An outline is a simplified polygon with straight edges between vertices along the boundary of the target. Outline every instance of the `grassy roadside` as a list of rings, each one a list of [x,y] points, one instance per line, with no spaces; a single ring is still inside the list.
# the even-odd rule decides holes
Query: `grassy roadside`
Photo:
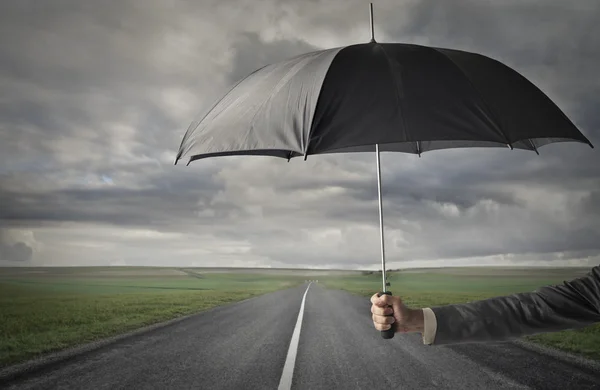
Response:
[[[56,351],[130,331],[148,325],[281,289],[291,287],[303,282],[304,278],[290,277],[273,277],[261,275],[214,274],[210,275],[146,276],[137,277],[113,275],[109,277],[98,277],[94,274],[81,276],[48,275],[38,276],[0,276],[0,367],[24,361],[45,353]]]
[[[365,296],[370,296],[381,288],[380,275],[347,272],[342,276],[310,276],[298,270],[281,274],[254,272],[241,273],[221,272],[207,272],[196,269],[139,269],[125,268],[114,269],[6,270],[0,269],[0,367],[24,361],[42,354],[113,336],[148,325],[300,284],[307,279],[316,279],[329,288],[341,289]],[[556,284],[584,274],[587,270],[575,269],[520,270],[508,269],[462,268],[403,272],[390,274],[391,289],[394,294],[402,296],[409,306],[422,307],[466,302],[519,292],[531,291],[543,285]],[[600,324],[580,330],[560,332],[529,337],[534,342],[600,360]]]
[[[427,307],[458,303],[462,303],[515,293],[532,291],[542,286],[557,284],[583,275],[588,270],[580,269],[544,269],[538,270],[467,268],[462,270],[456,269],[438,269],[419,272],[392,273],[387,277],[391,284],[389,289],[396,295],[402,296],[407,305],[414,307]],[[585,328],[525,337],[524,339],[538,344],[577,354],[591,359],[600,360],[600,323]],[[376,273],[369,275],[358,275],[350,277],[336,277],[322,278],[318,281],[329,288],[340,289],[368,297],[381,289],[381,275]]]

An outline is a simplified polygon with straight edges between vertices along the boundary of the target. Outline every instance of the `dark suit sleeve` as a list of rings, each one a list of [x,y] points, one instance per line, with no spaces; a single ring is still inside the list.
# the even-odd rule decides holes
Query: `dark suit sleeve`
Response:
[[[436,315],[437,327],[434,345],[470,342],[498,341],[517,338],[522,336],[584,327],[600,321],[600,266],[596,266],[585,276],[560,285],[543,287],[531,293],[522,293],[463,304],[450,305],[431,308]]]

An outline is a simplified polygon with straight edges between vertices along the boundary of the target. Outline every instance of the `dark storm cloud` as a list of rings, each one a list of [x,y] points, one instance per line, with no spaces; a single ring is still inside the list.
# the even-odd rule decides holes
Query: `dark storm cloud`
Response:
[[[0,243],[0,260],[11,262],[24,262],[30,260],[32,256],[33,252],[32,248],[23,242],[19,242],[14,244],[8,244]]]
[[[14,244],[7,244],[0,242],[0,261],[5,261],[11,263],[15,262],[20,263],[28,261],[31,259],[33,252],[32,248],[23,242],[19,242]]]
[[[23,263],[31,260],[33,253],[33,248],[23,241],[11,237],[5,229],[0,228],[0,262],[17,263]]]
[[[319,49],[300,40],[279,40],[271,42],[264,42],[257,33],[246,33],[239,36],[235,42],[233,42],[234,54],[232,61],[233,67],[228,75],[229,82],[233,84],[245,77],[255,70],[274,62],[281,61],[304,53],[318,50]]]
[[[2,241],[2,255],[12,259],[51,258],[48,252],[34,250],[34,230],[59,257],[62,242],[79,238],[85,245],[110,241],[115,253],[128,253],[129,259],[149,259],[158,249],[175,251],[183,245],[214,248],[207,258],[231,251],[230,245],[243,247],[242,261],[253,255],[265,264],[369,264],[378,254],[377,188],[373,155],[310,157],[308,162],[280,162],[267,159],[216,159],[173,168],[172,163],[186,126],[209,108],[228,87],[257,68],[299,54],[368,37],[367,5],[359,0],[305,3],[296,1],[233,2],[151,1],[38,3],[13,0],[0,3],[0,222],[11,234],[10,245]],[[539,259],[562,259],[560,253],[592,257],[600,254],[600,161],[597,151],[581,144],[543,146],[540,157],[530,152],[502,150],[439,151],[415,156],[385,154],[382,159],[385,217],[390,243],[390,260],[461,258],[508,254],[537,254]],[[595,75],[600,64],[600,27],[595,17],[600,11],[598,1],[481,2],[465,1],[383,1],[375,4],[376,32],[383,39],[478,51],[514,66],[555,100],[596,146],[600,146],[600,79]],[[119,246],[110,235],[103,238],[65,227],[65,221],[80,226],[107,226],[122,234],[133,228],[192,235],[185,241],[151,241],[132,252],[131,245]],[[188,255],[195,261],[205,261],[198,255]]]
[[[0,211],[0,218],[10,223],[32,227],[39,223],[58,222],[69,222],[104,223],[122,226],[144,226],[169,230],[173,225],[184,224],[194,215],[209,207],[215,212],[215,217],[227,218],[234,208],[209,206],[211,202],[222,188],[219,184],[212,181],[210,176],[202,176],[192,181],[186,176],[180,175],[161,176],[153,177],[148,175],[146,185],[141,188],[122,188],[112,185],[106,185],[100,188],[60,189],[40,192],[12,191],[0,191],[0,203],[3,207]],[[210,224],[210,221],[199,217],[194,222],[200,224]]]

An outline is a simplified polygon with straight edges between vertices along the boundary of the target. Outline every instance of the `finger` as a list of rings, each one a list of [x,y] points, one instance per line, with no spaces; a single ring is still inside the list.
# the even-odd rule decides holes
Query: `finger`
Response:
[[[385,316],[383,315],[390,315],[394,313],[394,312],[393,308],[387,306],[385,307],[381,307],[373,305],[371,308],[371,311],[373,314]]]
[[[385,324],[392,324],[395,322],[395,318],[392,316],[381,316],[373,314],[372,317],[372,319],[374,323]]]
[[[382,303],[381,298],[378,294],[374,294],[371,298],[371,303],[374,305],[379,306],[383,306],[386,304]]]
[[[375,323],[374,325],[377,330],[382,331],[388,330],[391,329],[391,325]]]
[[[392,304],[392,299],[391,297],[387,295],[377,296],[379,294],[375,294],[371,299],[372,304],[380,307],[384,307]]]

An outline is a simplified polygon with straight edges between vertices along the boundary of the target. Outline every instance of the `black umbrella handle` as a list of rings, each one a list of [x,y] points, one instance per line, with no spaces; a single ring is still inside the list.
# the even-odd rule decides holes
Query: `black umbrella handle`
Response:
[[[396,331],[396,323],[392,324],[390,329],[382,331],[381,330],[381,335],[383,339],[391,339],[393,338]],[[382,294],[389,295],[391,296],[393,294],[389,291],[385,291],[387,292],[380,292],[377,294],[379,298]],[[393,316],[393,312],[392,314],[386,316]],[[393,307],[391,306],[387,305],[389,306],[387,307]]]

